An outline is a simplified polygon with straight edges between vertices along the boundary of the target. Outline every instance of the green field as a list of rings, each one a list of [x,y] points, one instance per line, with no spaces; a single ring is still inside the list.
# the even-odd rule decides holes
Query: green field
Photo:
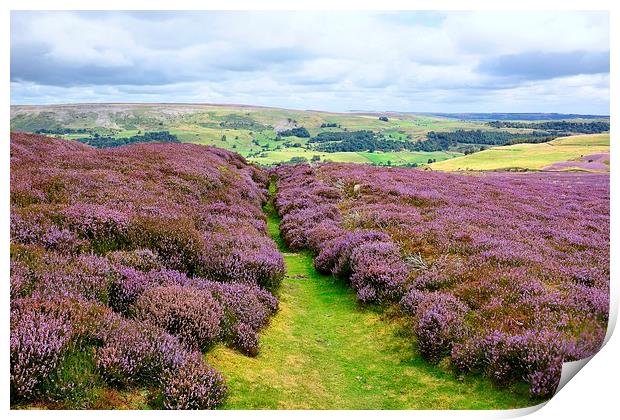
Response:
[[[463,154],[452,152],[412,152],[408,151],[394,152],[343,152],[327,153],[299,148],[289,148],[285,150],[264,152],[264,156],[255,157],[249,158],[250,161],[265,165],[269,165],[288,161],[294,157],[302,157],[309,160],[318,155],[321,161],[361,163],[387,165],[395,165],[393,166],[412,164],[427,164],[429,159],[434,159],[438,161],[449,159]]]
[[[452,171],[473,170],[477,171],[486,170],[508,170],[512,169],[531,170],[540,170],[554,163],[575,160],[585,155],[610,152],[610,134],[596,134],[594,135],[583,135],[559,138],[548,143],[532,144],[520,144],[497,147],[457,158],[431,164],[431,169],[446,171]]]
[[[127,137],[150,131],[166,130],[175,135],[183,142],[217,146],[238,152],[252,162],[268,165],[285,162],[296,156],[309,159],[318,154],[323,161],[366,163],[388,165],[426,164],[430,158],[439,161],[461,155],[457,152],[342,152],[330,153],[318,152],[308,145],[308,139],[296,137],[277,137],[277,131],[297,126],[306,128],[312,137],[322,131],[369,130],[383,134],[386,138],[403,141],[423,139],[428,131],[449,131],[459,129],[490,129],[483,123],[423,115],[403,114],[390,114],[387,122],[377,119],[380,114],[338,113],[227,105],[139,104],[81,104],[77,105],[31,106],[12,106],[11,111],[11,129],[15,131],[32,131],[51,128],[89,129],[99,134],[117,137]],[[84,137],[84,134],[65,134],[64,138],[73,139]],[[320,127],[333,122],[339,127]]]
[[[321,275],[315,271],[309,253],[289,253],[279,235],[279,219],[269,204],[268,228],[286,258],[287,274],[279,293],[280,309],[260,336],[261,350],[257,357],[251,358],[220,345],[206,355],[208,361],[224,375],[229,391],[223,409],[503,409],[530,406],[539,402],[529,398],[526,390],[519,388],[499,389],[485,379],[469,376],[465,377],[457,376],[446,367],[429,365],[416,352],[412,335],[407,324],[396,315],[360,305],[349,287],[329,276]]]

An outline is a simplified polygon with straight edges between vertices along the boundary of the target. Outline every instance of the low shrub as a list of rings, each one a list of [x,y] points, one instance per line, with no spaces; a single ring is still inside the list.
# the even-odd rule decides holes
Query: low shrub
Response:
[[[404,286],[408,273],[408,267],[401,261],[400,253],[397,246],[390,242],[368,242],[358,246],[352,251],[350,259],[351,272],[350,281],[352,286],[357,292],[358,298],[364,302],[378,302],[395,301],[402,295]]]
[[[184,359],[180,365],[174,369],[167,369],[163,379],[162,388],[163,404],[166,409],[183,410],[195,410],[210,409],[215,407],[223,402],[225,396],[226,390],[223,379],[220,373],[206,364],[199,353],[193,353]]]
[[[40,311],[29,302],[21,300],[13,304],[11,311],[10,352],[11,369],[10,374],[11,400],[28,399],[38,396],[46,398],[46,394],[40,395],[44,391],[39,387],[49,377],[53,374],[61,363],[72,342],[73,336],[73,329],[69,319],[65,316],[54,316]]]
[[[132,310],[135,318],[158,326],[176,337],[190,349],[204,351],[214,344],[220,335],[220,326],[223,315],[223,311],[218,301],[214,299],[209,291],[185,286],[161,286],[146,290],[137,300]]]

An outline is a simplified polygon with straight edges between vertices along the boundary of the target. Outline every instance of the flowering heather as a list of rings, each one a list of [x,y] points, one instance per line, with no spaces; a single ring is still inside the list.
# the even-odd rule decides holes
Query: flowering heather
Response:
[[[220,321],[223,315],[222,307],[212,296],[210,292],[190,287],[176,286],[164,286],[147,289],[136,301],[133,311],[135,318],[157,325],[176,337],[190,349],[205,350],[215,343],[220,334]]]
[[[16,305],[11,311],[11,324],[10,347],[11,371],[10,378],[12,399],[34,397],[39,384],[47,379],[57,368],[70,343],[73,332],[69,320],[63,317],[51,317],[27,305]]]
[[[509,371],[496,378],[501,384],[520,379],[529,383],[533,395],[548,396],[554,392],[562,362],[589,356],[597,351],[605,335],[609,309],[609,174],[557,173],[510,173],[454,174],[399,168],[378,168],[361,165],[323,164],[317,166],[301,165],[281,167],[275,170],[278,181],[277,208],[285,225],[290,220],[285,237],[287,243],[310,249],[315,255],[315,266],[319,271],[344,276],[354,287],[360,300],[400,302],[402,308],[411,318],[421,354],[434,362],[449,354],[455,367],[467,371],[472,365],[494,377],[493,372]],[[484,345],[495,336],[502,337],[497,345]],[[504,356],[493,356],[507,346],[512,349]],[[357,242],[365,235],[374,238]]]
[[[418,339],[418,349],[421,355],[431,361],[438,361],[441,357],[450,353],[453,343],[460,341],[466,334],[466,327],[464,318],[469,308],[451,294],[439,292],[423,293],[413,287],[400,303],[405,310],[413,316],[414,324],[414,331]]]
[[[24,134],[11,134],[11,236],[14,243],[29,244],[68,254],[91,252],[101,255],[119,251],[148,250],[156,254],[164,267],[184,272],[191,276],[226,275],[221,280],[254,283],[274,289],[283,277],[283,259],[268,236],[260,206],[266,201],[265,186],[253,180],[266,181],[236,153],[196,145],[142,144],[112,149],[99,150],[62,140]],[[233,246],[238,256],[230,257],[227,252]],[[222,238],[237,238],[232,243]]]
[[[65,355],[78,353],[93,360],[97,375],[111,386],[155,385],[161,393],[163,404],[168,408],[210,408],[222,402],[225,390],[221,376],[205,363],[199,351],[221,341],[251,356],[258,352],[258,333],[277,309],[277,300],[269,291],[277,288],[284,274],[283,258],[268,235],[261,206],[266,202],[267,175],[233,152],[195,145],[147,144],[99,150],[73,142],[28,134],[11,134],[11,401],[23,401],[53,398],[49,377],[61,382]],[[69,382],[54,384],[56,390],[70,389],[75,385]]]
[[[164,401],[164,407],[168,409],[181,409],[185,410],[194,409],[202,409],[215,407],[223,401],[226,390],[222,376],[212,368],[203,362],[200,354],[194,353],[191,356],[186,358],[180,366],[175,369],[168,369],[165,373],[162,392]]]

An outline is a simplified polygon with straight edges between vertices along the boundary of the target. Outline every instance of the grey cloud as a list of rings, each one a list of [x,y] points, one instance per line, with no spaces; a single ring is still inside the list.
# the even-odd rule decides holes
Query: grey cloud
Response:
[[[550,52],[527,52],[519,54],[503,55],[483,59],[478,67],[478,71],[491,75],[513,77],[533,80],[548,79],[558,77],[586,74],[608,73],[610,66],[609,52],[591,52],[577,51],[575,52],[558,53]]]
[[[131,65],[110,67],[105,65],[107,63],[76,64],[54,59],[50,56],[47,46],[40,44],[31,44],[19,48],[11,49],[10,78],[12,82],[19,81],[28,81],[45,85],[58,86],[103,85],[125,84],[148,85],[159,85],[174,82],[173,78],[158,69],[149,69]]]

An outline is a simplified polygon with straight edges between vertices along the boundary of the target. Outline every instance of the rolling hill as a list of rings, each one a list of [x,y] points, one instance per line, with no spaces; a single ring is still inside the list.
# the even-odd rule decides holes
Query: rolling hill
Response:
[[[595,134],[559,138],[547,143],[533,144],[519,144],[497,147],[469,155],[431,164],[431,169],[446,171],[454,171],[473,170],[477,171],[494,170],[570,170],[593,171],[609,171],[610,134]],[[599,164],[595,166],[586,164],[595,162]]]

